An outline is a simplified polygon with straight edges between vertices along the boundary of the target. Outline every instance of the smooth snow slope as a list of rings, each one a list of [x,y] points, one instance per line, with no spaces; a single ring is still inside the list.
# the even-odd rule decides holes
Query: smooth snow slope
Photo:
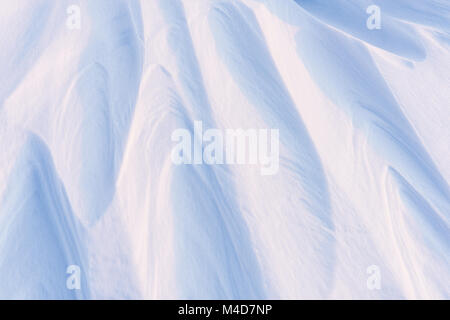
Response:
[[[0,0],[0,298],[74,299],[133,298],[207,299],[382,298],[450,298],[450,1],[444,0],[37,0]],[[192,131],[197,120],[202,120],[204,128],[280,129],[280,168],[277,174],[265,176],[253,165],[173,165],[171,133],[180,127]],[[81,290],[69,290],[66,285],[68,265],[78,265],[81,270]],[[368,30],[366,8],[374,4],[381,8],[381,30]],[[71,30],[66,26],[69,5],[81,7],[81,30]],[[379,268],[380,289],[369,286],[371,265]]]

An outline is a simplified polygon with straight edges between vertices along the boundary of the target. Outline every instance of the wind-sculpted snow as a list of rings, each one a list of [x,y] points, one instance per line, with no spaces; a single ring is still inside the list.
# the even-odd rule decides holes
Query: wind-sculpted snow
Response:
[[[66,282],[66,268],[70,265],[84,266],[85,261],[81,254],[80,249],[84,245],[83,239],[78,237],[79,227],[75,220],[63,186],[55,172],[50,154],[44,143],[37,137],[32,134],[27,134],[10,174],[6,181],[6,189],[2,196],[0,221],[3,227],[0,236],[1,241],[0,248],[1,254],[0,277],[2,285],[0,289],[0,295],[1,299],[12,298],[19,299],[30,298],[69,299],[87,297],[89,291],[84,280],[83,291],[68,291],[61,284]],[[26,278],[27,286],[22,285]]]
[[[450,2],[443,0],[239,0],[102,0],[90,1],[20,0],[0,3],[0,200],[0,298],[59,299],[166,299],[425,298],[446,299],[450,298],[450,149],[450,58]],[[204,156],[208,148],[203,135],[197,131],[200,122],[204,133],[241,129],[258,132],[274,129],[279,133],[279,162],[273,175],[264,175],[253,163],[175,163],[173,133],[183,129],[192,139],[192,146]]]
[[[355,41],[344,37],[333,35],[333,48],[340,52],[339,58],[327,48],[325,39],[330,39],[330,32],[324,30],[318,25],[310,30],[302,29],[297,36],[297,44],[299,53],[312,77],[326,94],[338,105],[349,111],[356,126],[368,131],[368,139],[379,151],[384,153],[384,157],[411,178],[423,180],[417,185],[422,185],[430,191],[430,197],[439,197],[443,203],[437,206],[442,208],[444,214],[449,213],[448,200],[450,195],[448,185],[436,169],[432,161],[427,154],[378,71],[367,50]],[[345,65],[343,61],[352,61],[352,66]],[[333,86],[328,85],[333,82]]]
[[[79,103],[82,110],[81,122],[78,134],[82,140],[80,144],[79,156],[82,164],[79,188],[79,203],[85,202],[84,207],[79,210],[85,214],[84,220],[92,221],[98,218],[105,210],[113,197],[114,191],[114,182],[121,163],[123,150],[127,136],[139,86],[141,71],[141,46],[139,37],[128,8],[126,2],[114,1],[108,3],[90,1],[88,9],[93,18],[92,33],[80,62],[80,67],[86,68],[77,80],[76,97],[68,99],[68,103],[74,102]],[[73,105],[65,108],[73,110]]]
[[[263,298],[262,285],[257,265],[242,215],[236,203],[233,182],[225,168],[209,166],[180,166],[172,169],[171,175],[165,178],[170,180],[170,210],[174,216],[174,232],[177,236],[173,245],[176,267],[176,278],[180,292],[180,297],[191,298]],[[167,33],[168,53],[174,55],[175,66],[168,65],[169,70],[173,69],[174,79],[179,84],[180,95],[184,96],[188,107],[178,106],[181,110],[187,110],[181,116],[181,127],[186,127],[193,133],[193,120],[202,120],[206,126],[214,127],[214,120],[210,117],[211,109],[206,94],[185,18],[181,1],[159,1],[159,7],[169,28]],[[167,131],[167,125],[162,130]],[[166,156],[170,156],[170,149]],[[209,266],[205,270],[204,265]]]
[[[23,1],[17,1],[16,3],[6,6],[2,6],[2,15],[0,21],[1,30],[8,30],[2,37],[2,49],[0,52],[0,72],[2,76],[0,84],[0,102],[3,103],[4,99],[19,85],[28,69],[32,67],[42,51],[48,43],[48,34],[45,32],[52,21],[51,17],[52,9],[49,2],[41,0],[28,5]],[[8,28],[13,24],[15,28]]]
[[[289,271],[296,273],[295,279],[299,288],[312,280],[317,284],[323,281],[323,288],[318,289],[318,296],[327,294],[333,275],[334,253],[334,240],[331,234],[333,227],[329,202],[327,185],[319,158],[290,97],[280,77],[264,43],[254,15],[243,5],[227,3],[220,3],[211,10],[209,18],[211,27],[217,46],[217,51],[229,70],[231,75],[255,109],[255,113],[260,114],[265,126],[280,128],[281,143],[285,146],[286,150],[282,157],[282,165],[286,167],[279,174],[285,183],[290,182],[289,188],[285,190],[287,196],[290,192],[290,206],[286,208],[290,213],[298,210],[297,214],[284,223],[293,223],[297,228],[291,226],[286,233],[303,233],[310,228],[319,231],[312,234],[307,243],[285,243],[295,254],[302,263],[302,272],[298,272],[294,269]],[[269,190],[274,187],[274,182],[262,178],[259,184],[260,188]],[[302,262],[301,254],[307,251],[313,245],[317,251]],[[278,219],[285,220],[284,216]]]

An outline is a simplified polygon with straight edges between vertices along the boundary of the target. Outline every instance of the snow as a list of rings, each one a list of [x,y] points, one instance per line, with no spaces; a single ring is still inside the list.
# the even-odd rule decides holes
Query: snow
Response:
[[[450,3],[446,0],[238,0],[59,0],[21,0],[0,2],[0,266],[0,298],[13,299],[312,299],[450,299],[450,106]],[[175,165],[171,160],[173,130],[184,128],[193,133],[195,121],[202,121],[204,129],[280,129],[280,168],[276,175],[262,176],[258,167],[250,165]],[[71,264],[81,267],[81,290],[66,288],[67,269]],[[381,29],[368,30],[366,8],[374,4],[381,8]],[[73,4],[80,7],[81,29],[67,28],[67,8]],[[380,289],[369,287],[371,265],[379,269]]]

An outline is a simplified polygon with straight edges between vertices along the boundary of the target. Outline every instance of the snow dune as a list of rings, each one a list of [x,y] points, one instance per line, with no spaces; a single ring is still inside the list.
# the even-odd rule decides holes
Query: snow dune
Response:
[[[81,0],[1,2],[0,77],[0,298],[71,299],[244,299],[355,298],[448,299],[450,295],[450,150],[450,52],[450,3],[445,0],[349,0],[345,1],[261,0]],[[280,129],[280,169],[274,176],[265,176],[253,165],[173,165],[171,132],[184,127],[194,136],[194,121],[202,121],[204,129]],[[66,288],[67,266],[78,265],[81,271],[81,290]],[[381,29],[368,30],[366,8],[374,4],[381,8]],[[74,3],[80,7],[81,29],[66,28],[67,8]],[[374,265],[379,272],[379,289],[368,285]]]

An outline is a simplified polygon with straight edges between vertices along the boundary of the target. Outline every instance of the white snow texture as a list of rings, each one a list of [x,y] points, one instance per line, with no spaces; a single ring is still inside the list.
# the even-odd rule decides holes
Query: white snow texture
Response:
[[[0,299],[450,299],[450,0],[8,0],[0,0]],[[278,173],[264,176],[255,165],[175,165],[171,159],[173,130],[192,127],[197,120],[206,128],[279,129],[280,161]],[[79,266],[80,289],[67,287],[68,266]],[[380,28],[368,28],[373,4],[380,9]]]

